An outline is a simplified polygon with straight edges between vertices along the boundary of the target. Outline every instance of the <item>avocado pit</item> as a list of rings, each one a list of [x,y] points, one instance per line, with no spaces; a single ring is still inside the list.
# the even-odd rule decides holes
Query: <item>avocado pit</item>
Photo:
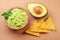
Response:
[[[42,12],[42,8],[39,6],[35,6],[33,9],[33,11],[37,14],[41,14]]]

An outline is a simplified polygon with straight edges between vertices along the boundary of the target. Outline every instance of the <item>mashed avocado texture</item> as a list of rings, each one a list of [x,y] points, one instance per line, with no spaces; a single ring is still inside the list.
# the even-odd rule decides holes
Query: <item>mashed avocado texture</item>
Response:
[[[28,20],[28,17],[25,11],[21,9],[17,8],[15,8],[11,10],[12,15],[10,16],[9,17],[7,21],[10,26],[14,28],[19,28],[24,26],[24,24],[25,26]]]

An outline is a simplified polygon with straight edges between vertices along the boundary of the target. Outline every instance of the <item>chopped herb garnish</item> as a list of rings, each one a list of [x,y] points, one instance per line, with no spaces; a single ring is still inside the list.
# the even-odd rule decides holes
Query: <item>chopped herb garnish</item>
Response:
[[[5,12],[1,15],[4,16],[5,19],[7,20],[9,16],[13,15],[12,14],[10,10],[8,13]]]

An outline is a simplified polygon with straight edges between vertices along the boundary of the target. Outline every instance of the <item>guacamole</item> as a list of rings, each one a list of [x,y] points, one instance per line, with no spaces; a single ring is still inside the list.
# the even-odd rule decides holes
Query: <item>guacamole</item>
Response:
[[[18,28],[22,27],[26,25],[28,20],[28,17],[25,11],[19,8],[15,8],[11,10],[10,10],[12,14],[11,17],[10,15],[7,21],[9,25],[13,28]]]

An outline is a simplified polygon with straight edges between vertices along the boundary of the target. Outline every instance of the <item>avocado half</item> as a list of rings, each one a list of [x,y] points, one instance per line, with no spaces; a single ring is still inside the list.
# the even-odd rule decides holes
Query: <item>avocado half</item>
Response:
[[[41,17],[45,16],[48,12],[48,11],[45,5],[41,3],[29,3],[28,5],[28,9],[31,14],[35,17]],[[40,7],[40,8],[39,9],[39,7]]]

